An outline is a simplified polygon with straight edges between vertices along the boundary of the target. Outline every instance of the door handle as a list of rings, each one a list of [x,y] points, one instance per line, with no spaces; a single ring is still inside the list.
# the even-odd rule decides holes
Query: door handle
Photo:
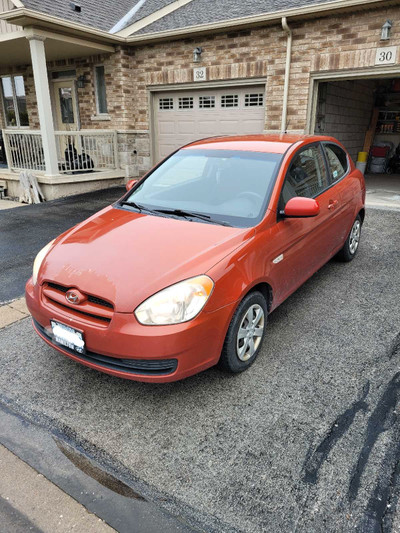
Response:
[[[328,205],[328,209],[332,209],[336,207],[338,204],[338,200],[330,200]]]

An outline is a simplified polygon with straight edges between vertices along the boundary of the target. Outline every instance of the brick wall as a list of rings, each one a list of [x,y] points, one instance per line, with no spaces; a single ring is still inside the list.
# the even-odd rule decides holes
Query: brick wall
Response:
[[[340,81],[325,83],[320,85],[319,94],[319,105],[317,109],[316,131],[322,134],[334,136],[345,145],[353,159],[356,160],[358,152],[363,149],[364,141],[366,132],[370,123],[374,100],[374,91],[376,87],[376,83],[372,80],[353,80],[351,81]]]
[[[209,81],[261,78],[267,79],[265,126],[266,131],[280,131],[286,52],[286,35],[278,25],[178,40],[172,42],[134,47],[117,47],[115,54],[58,62],[56,66],[70,65],[77,69],[77,76],[84,74],[88,82],[84,88],[78,90],[81,122],[82,128],[116,129],[124,132],[120,144],[123,164],[130,175],[143,172],[150,164],[150,130],[149,87],[156,88],[160,85],[189,83],[193,81],[193,66],[203,66],[207,68],[207,77]],[[303,22],[289,23],[294,33],[288,107],[288,131],[304,131],[306,127],[311,74],[342,70],[350,71],[370,67],[379,75],[380,67],[374,67],[375,51],[378,46],[400,45],[400,25],[394,23],[390,42],[380,43],[380,29],[386,19],[400,21],[400,7],[394,6],[385,8],[362,10],[353,13],[308,20]],[[104,63],[107,83],[107,95],[110,120],[101,122],[95,118],[96,110],[93,74],[93,66],[98,63]],[[31,127],[37,127],[37,115],[34,106],[34,94],[30,67],[27,67],[27,91],[29,95]],[[193,65],[192,54],[194,46],[203,46],[202,63]]]

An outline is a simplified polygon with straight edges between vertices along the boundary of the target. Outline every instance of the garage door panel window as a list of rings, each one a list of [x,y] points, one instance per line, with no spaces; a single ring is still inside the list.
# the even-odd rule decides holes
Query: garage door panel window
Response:
[[[339,146],[332,144],[324,144],[324,148],[330,172],[332,181],[338,181],[347,173],[349,168],[347,155]]]
[[[227,95],[222,95],[221,98],[221,107],[223,108],[227,108],[238,107],[239,105],[239,96],[236,94],[231,94]]]
[[[173,108],[173,98],[160,98],[159,101],[159,109],[162,110],[172,110]]]
[[[329,186],[328,177],[321,149],[319,146],[312,146],[300,151],[295,155],[288,171],[282,191],[280,209],[283,209],[289,199],[296,196],[313,198],[317,196]]]
[[[264,104],[264,94],[262,93],[248,93],[250,94],[245,94],[245,107],[262,107]]]
[[[199,99],[199,108],[202,109],[206,109],[215,108],[215,96],[200,96]]]
[[[194,104],[194,100],[193,97],[179,97],[178,101],[178,105],[179,109],[193,109]]]

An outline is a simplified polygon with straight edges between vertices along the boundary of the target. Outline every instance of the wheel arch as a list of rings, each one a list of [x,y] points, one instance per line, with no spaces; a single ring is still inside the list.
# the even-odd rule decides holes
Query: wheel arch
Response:
[[[267,307],[269,313],[272,307],[273,295],[273,291],[271,285],[270,285],[266,282],[260,282],[248,289],[243,295],[240,301],[242,301],[249,293],[257,291],[261,293],[264,297],[267,303]]]
[[[359,215],[361,219],[361,223],[363,224],[364,223],[365,215],[365,209],[364,207],[359,211],[358,215]]]

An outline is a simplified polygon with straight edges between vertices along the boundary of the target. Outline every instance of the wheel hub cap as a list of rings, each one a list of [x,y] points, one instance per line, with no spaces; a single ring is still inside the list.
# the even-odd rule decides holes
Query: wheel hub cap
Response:
[[[236,346],[238,358],[242,361],[247,361],[252,357],[260,345],[264,331],[265,317],[263,309],[259,304],[251,305],[244,315],[240,324],[237,336],[237,346]]]
[[[352,229],[350,233],[349,244],[349,249],[351,254],[355,253],[357,249],[359,244],[360,236],[361,225],[359,220],[356,220],[353,225]]]

